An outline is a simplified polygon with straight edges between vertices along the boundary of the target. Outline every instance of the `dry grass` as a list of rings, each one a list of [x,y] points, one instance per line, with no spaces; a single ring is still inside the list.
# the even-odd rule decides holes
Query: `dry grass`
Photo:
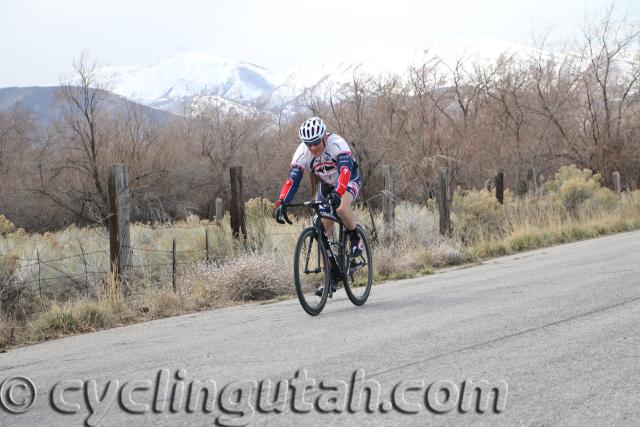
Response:
[[[16,341],[14,337],[15,326],[16,328],[15,322],[11,322],[7,319],[3,317],[0,317],[0,350],[5,348]]]
[[[96,298],[88,299],[75,299],[64,302],[50,301],[23,326],[16,329],[7,319],[0,320],[0,347],[15,343],[32,343],[74,334],[98,330],[138,321],[167,317],[212,307],[218,307],[240,302],[269,299],[293,293],[293,284],[290,269],[283,269],[282,259],[275,254],[259,254],[255,255],[246,253],[220,266],[203,263],[197,263],[187,270],[181,278],[178,290],[174,293],[170,285],[166,283],[152,288],[137,287],[133,295],[125,301],[119,284],[111,277]],[[19,330],[19,335],[12,337],[12,331]]]
[[[42,279],[64,271],[68,277],[86,271],[79,244],[86,253],[99,252],[85,256],[88,271],[108,271],[106,232],[100,229],[82,229],[72,226],[61,232],[29,235],[2,221],[6,235],[0,241],[0,348],[18,344],[24,344],[136,322],[249,301],[287,298],[294,293],[292,274],[292,256],[298,234],[309,222],[309,217],[301,216],[294,226],[281,226],[272,221],[270,203],[257,199],[247,203],[249,233],[246,240],[233,240],[227,220],[220,225],[190,217],[174,226],[133,224],[132,229],[134,276],[130,295],[125,299],[117,282],[108,274],[85,276],[80,282],[64,279],[53,282]],[[600,186],[599,179],[584,171],[568,168],[561,170],[542,195],[517,198],[508,191],[504,205],[497,204],[492,194],[482,191],[457,192],[454,198],[454,234],[450,239],[438,236],[438,217],[432,203],[420,205],[403,202],[396,206],[396,239],[390,244],[376,244],[374,248],[375,280],[396,279],[431,273],[433,269],[555,244],[640,228],[640,191],[616,195]],[[181,262],[176,293],[172,288],[170,268],[155,266],[171,264],[170,250],[173,237],[178,240]],[[204,262],[204,228],[209,228],[211,263]],[[371,218],[368,212],[356,208],[356,220],[371,229]],[[39,268],[27,259],[38,258],[46,260],[73,257],[65,260],[49,262]],[[381,235],[383,228],[382,216],[378,213],[372,217],[377,230]]]
[[[549,185],[547,195],[540,197],[528,197],[506,203],[503,209],[505,221],[499,232],[493,232],[479,224],[474,225],[480,230],[469,246],[469,250],[474,256],[483,258],[591,238],[617,232],[630,231],[640,228],[640,191],[624,193],[617,195],[599,185],[600,178],[596,175],[590,180],[590,172],[580,171],[574,168],[563,168]]]
[[[456,265],[471,261],[469,256],[461,245],[451,239],[437,237],[430,241],[422,243],[414,240],[400,239],[391,245],[378,246],[374,252],[374,268],[375,278],[378,280],[407,278],[432,273],[434,268]]]
[[[208,304],[230,301],[250,301],[270,299],[293,291],[293,282],[291,269],[285,269],[283,265],[289,264],[288,260],[284,260],[275,254],[268,253],[266,254],[244,254],[220,266],[214,266],[203,263],[196,264],[184,277],[182,281]]]
[[[46,308],[41,312],[21,330],[23,340],[30,342],[37,342],[67,335],[93,331],[112,327],[128,323],[138,318],[130,305],[125,300],[118,282],[111,276],[105,285],[100,295],[96,299],[71,300],[61,303],[54,301],[49,301]]]
[[[380,280],[387,279],[397,279],[406,278],[421,273],[429,273],[427,262],[427,249],[416,245],[397,244],[397,245],[379,247],[374,252],[374,270],[376,279]]]
[[[111,314],[105,306],[98,301],[83,301],[77,302],[75,301],[60,305],[53,303],[48,310],[43,313],[30,323],[26,331],[29,337],[34,341],[46,340],[70,334],[93,331],[113,326],[111,318]]]

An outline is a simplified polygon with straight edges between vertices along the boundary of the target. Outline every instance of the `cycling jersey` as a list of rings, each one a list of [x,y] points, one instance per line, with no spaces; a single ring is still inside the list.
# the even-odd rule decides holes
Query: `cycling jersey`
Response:
[[[334,134],[328,134],[324,150],[319,157],[314,157],[305,144],[301,143],[296,150],[292,159],[289,178],[283,187],[280,197],[285,203],[289,203],[297,190],[305,170],[309,170],[319,179],[318,187],[330,188],[341,194],[348,190],[355,199],[358,193],[361,180],[357,164],[346,141],[341,136]],[[342,183],[340,177],[341,173],[348,176],[348,184]]]

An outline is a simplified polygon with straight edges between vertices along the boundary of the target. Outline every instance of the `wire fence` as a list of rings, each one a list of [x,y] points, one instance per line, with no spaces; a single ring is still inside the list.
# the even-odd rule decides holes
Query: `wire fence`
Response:
[[[199,263],[219,265],[228,254],[220,254],[229,250],[229,241],[235,253],[253,251],[267,238],[295,238],[311,219],[311,213],[295,212],[301,227],[282,227],[274,230],[275,220],[267,212],[272,206],[260,206],[259,214],[246,211],[247,235],[231,241],[229,232],[217,222],[184,225],[165,223],[154,224],[134,223],[133,227],[161,232],[176,231],[171,237],[176,240],[175,250],[171,241],[167,248],[147,247],[140,243],[126,245],[131,252],[131,261],[123,266],[133,279],[150,279],[160,285],[168,284],[159,281],[170,279],[174,290],[186,269]],[[44,295],[73,292],[88,295],[112,278],[112,263],[107,230],[90,226],[89,232],[100,241],[97,245],[105,248],[85,251],[81,241],[67,242],[65,250],[73,243],[77,246],[76,252],[65,256],[51,257],[41,256],[41,250],[53,251],[58,243],[52,238],[37,238],[15,235],[0,236],[0,304],[7,298],[7,294],[18,288],[32,290]],[[201,247],[181,247],[180,232],[198,231],[202,231]],[[365,204],[381,196],[396,201],[400,199],[394,194],[387,191],[373,196],[363,202]],[[11,253],[21,243],[22,254]],[[194,237],[191,232],[185,239],[193,243]],[[209,239],[210,230],[214,236],[213,243]],[[91,243],[96,245],[95,238]]]
[[[120,269],[134,281],[141,279],[156,286],[168,286],[169,279],[174,292],[179,287],[179,279],[188,272],[189,267],[201,263],[219,265],[242,252],[258,252],[264,249],[265,242],[270,238],[274,247],[288,240],[294,240],[311,220],[312,213],[301,208],[291,211],[299,226],[295,227],[276,227],[270,212],[274,205],[261,202],[250,207],[244,204],[246,236],[235,236],[221,223],[224,213],[221,199],[216,199],[216,221],[186,221],[182,223],[161,222],[132,224],[138,235],[131,244],[121,246],[132,255]],[[12,297],[27,289],[38,292],[42,296],[52,296],[76,292],[88,296],[113,278],[114,255],[111,248],[111,237],[104,225],[120,214],[112,213],[99,224],[82,231],[82,236],[76,240],[59,243],[55,236],[47,235],[37,238],[19,233],[0,235],[0,308]],[[392,242],[397,222],[395,218],[395,205],[404,202],[394,191],[393,167],[383,164],[384,189],[365,199],[361,197],[357,202],[367,210],[362,222],[374,241]],[[434,213],[433,227],[437,227],[441,235],[452,235],[451,213],[452,185],[453,179],[448,169],[442,168],[436,197],[438,205]],[[495,186],[495,197],[501,205],[504,201],[504,173],[500,172],[485,183],[485,191]],[[382,205],[382,224],[377,225],[371,207]],[[244,197],[232,197],[236,200],[233,211],[238,219]],[[621,193],[619,172],[614,172],[615,193]],[[126,196],[126,190],[121,188],[112,197]],[[405,216],[405,224],[415,223],[416,217]],[[535,182],[534,193],[539,195],[539,185]],[[60,252],[73,252],[61,257]],[[144,229],[148,235],[140,237]],[[146,242],[158,242],[158,236],[162,244]],[[209,239],[212,230],[214,239]]]
[[[0,304],[6,301],[10,294],[17,289],[22,291],[29,290],[47,296],[69,293],[88,296],[96,291],[112,277],[111,258],[108,248],[108,237],[93,233],[99,238],[103,236],[107,244],[105,249],[84,252],[78,243],[77,252],[65,256],[51,257],[31,255],[45,250],[51,251],[53,245],[51,240],[17,236],[0,236]],[[204,247],[180,247],[180,237],[174,237],[177,242],[175,251],[171,242],[167,248],[147,247],[139,243],[127,246],[131,251],[131,262],[123,266],[133,280],[148,279],[161,286],[171,284],[175,291],[181,277],[189,267],[193,267],[199,263],[220,264],[223,257],[220,253],[229,250],[222,245],[229,245],[230,236],[224,235],[226,232],[218,230],[218,236],[214,235],[213,242],[206,242],[207,230],[211,230],[216,225],[206,224],[195,226],[186,226],[178,225],[157,227],[139,224],[134,227],[163,231],[168,230],[202,230],[202,243]],[[270,223],[269,219],[251,215],[251,225],[248,233],[253,240],[261,239],[256,234],[262,233],[265,239],[264,228]],[[235,253],[252,250],[253,241],[246,243],[241,239],[232,245]],[[299,234],[298,230],[268,233],[269,238],[279,236],[293,236]],[[193,236],[185,237],[193,245]],[[214,241],[227,239],[217,246]],[[3,245],[3,239],[13,243]],[[16,246],[21,248],[16,255]]]

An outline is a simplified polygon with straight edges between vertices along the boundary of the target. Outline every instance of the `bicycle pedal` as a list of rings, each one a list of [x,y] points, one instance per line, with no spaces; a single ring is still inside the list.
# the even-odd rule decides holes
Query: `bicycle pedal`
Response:
[[[336,283],[332,283],[330,289],[329,293],[329,297],[332,298],[334,293],[336,292],[338,288]]]

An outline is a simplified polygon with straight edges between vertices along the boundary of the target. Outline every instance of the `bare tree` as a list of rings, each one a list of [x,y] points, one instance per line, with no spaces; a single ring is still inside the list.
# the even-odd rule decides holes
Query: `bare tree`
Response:
[[[202,95],[195,98],[191,107],[191,111],[185,120],[188,137],[197,145],[201,157],[208,161],[208,174],[205,180],[194,182],[193,186],[213,190],[209,195],[209,203],[213,202],[215,198],[226,193],[228,169],[238,157],[241,149],[253,146],[255,155],[259,156],[260,150],[257,150],[254,143],[265,130],[267,123],[264,113],[259,108],[245,107],[233,105],[213,95]]]
[[[528,103],[528,108],[535,117],[535,122],[538,129],[536,140],[540,148],[536,158],[541,159],[541,164],[552,165],[558,162],[571,162],[582,166],[585,165],[584,154],[577,136],[575,124],[579,122],[577,111],[581,103],[579,89],[580,70],[576,60],[572,55],[550,56],[544,52],[544,40],[538,47],[539,53],[529,59],[531,76],[529,90],[535,97]]]
[[[18,102],[6,113],[0,112],[0,171],[7,173],[13,168],[20,164],[25,153],[29,148],[35,137],[35,124],[31,113],[23,108]]]
[[[58,127],[56,153],[46,158],[46,163],[39,166],[48,174],[41,180],[41,186],[37,190],[40,194],[47,197],[59,206],[73,213],[78,221],[104,221],[108,214],[108,197],[105,180],[101,171],[103,156],[107,142],[102,127],[105,116],[103,105],[106,94],[99,86],[95,75],[96,62],[90,62],[87,54],[83,53],[74,63],[75,81],[67,82],[63,84],[59,93],[59,100],[66,108],[63,120]]]
[[[633,93],[638,84],[640,73],[637,58],[633,60],[631,55],[637,54],[637,44],[640,40],[640,29],[637,23],[624,19],[616,19],[612,5],[603,18],[594,25],[587,25],[583,33],[583,42],[581,52],[581,64],[585,68],[581,75],[581,86],[586,102],[583,112],[583,123],[581,135],[588,151],[588,166],[602,173],[608,178],[613,168],[619,169],[625,159],[625,153],[635,141],[630,141],[623,132],[622,127],[628,112],[636,106],[640,100]]]
[[[39,185],[31,189],[73,215],[73,221],[103,223],[109,215],[109,197],[106,183],[108,164],[125,163],[130,167],[130,190],[134,199],[134,206],[140,206],[136,199],[146,187],[159,184],[158,178],[168,170],[168,158],[163,153],[162,141],[154,124],[132,103],[120,100],[108,92],[97,77],[95,61],[91,62],[85,52],[74,63],[75,78],[62,84],[57,98],[65,114],[55,126],[46,143],[42,147],[38,167],[40,179]]]

